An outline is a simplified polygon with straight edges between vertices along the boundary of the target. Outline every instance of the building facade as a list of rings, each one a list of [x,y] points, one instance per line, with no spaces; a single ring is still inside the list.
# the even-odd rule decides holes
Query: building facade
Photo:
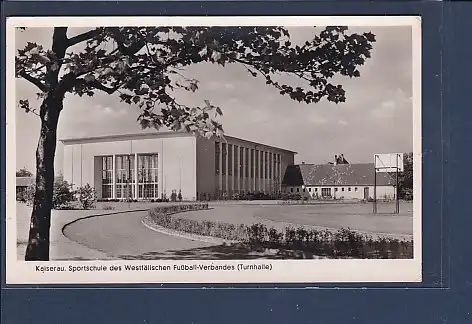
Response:
[[[19,200],[24,200],[26,192],[29,186],[35,183],[35,181],[34,177],[16,177],[16,199]]]
[[[396,198],[395,177],[390,174],[378,172],[374,174],[374,163],[360,163],[358,164],[331,164],[321,165],[307,164],[293,165],[288,168],[283,181],[283,189],[285,192],[298,193],[302,196],[317,199],[373,199],[374,195],[374,182],[376,183],[375,190],[375,196],[379,199],[391,200]]]
[[[95,188],[99,199],[126,199],[143,200],[158,199],[180,191],[184,200],[213,199],[224,196],[229,197],[236,193],[253,192],[270,193],[280,191],[283,177],[288,166],[293,165],[295,152],[233,137],[207,139],[180,132],[157,132],[149,133],[68,139],[61,140],[64,146],[64,179],[76,186],[82,186],[88,183]]]

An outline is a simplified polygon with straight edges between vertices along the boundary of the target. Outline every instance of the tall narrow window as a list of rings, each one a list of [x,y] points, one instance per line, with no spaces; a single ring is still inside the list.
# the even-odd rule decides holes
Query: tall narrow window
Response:
[[[113,183],[113,157],[111,156],[103,156],[102,159],[102,198],[107,199],[113,198],[112,197],[113,188],[112,190]]]
[[[272,165],[273,171],[272,176],[273,174],[273,179],[276,180],[277,178],[277,154],[273,154],[273,160]]]
[[[220,163],[219,165],[220,159],[220,144],[219,142],[215,142],[215,172],[216,174],[220,174]]]
[[[254,176],[254,158],[254,149],[246,149],[246,156],[249,157],[250,165],[250,174],[247,173],[249,172],[246,172],[246,177],[251,178],[255,177]],[[248,160],[246,161],[247,171],[249,167]]]
[[[267,179],[268,177],[268,153],[266,152],[264,152],[264,178]]]
[[[239,147],[235,145],[234,146],[234,176],[237,177],[239,176],[239,165],[240,161],[239,154]]]
[[[226,143],[222,143],[222,175],[226,175],[226,168],[227,150],[227,145]]]
[[[281,158],[280,154],[277,154],[277,175],[279,179],[283,176],[281,173]]]
[[[233,146],[232,144],[228,144],[228,164],[227,162],[228,168],[228,175],[232,176],[233,170]]]
[[[264,174],[264,159],[263,161],[264,156],[264,152],[260,151],[260,156],[259,167],[260,169],[259,174],[260,178],[263,178]]]
[[[240,178],[243,178],[245,173],[243,160],[244,152],[244,148],[242,147],[240,147],[240,151],[239,156],[240,156],[239,160],[240,168]],[[245,160],[246,162],[246,166],[247,164],[247,155]]]
[[[269,153],[269,159],[267,163],[268,168],[269,170],[268,179],[272,179],[272,163],[271,163],[273,158],[273,154],[271,153]]]
[[[134,164],[134,155],[117,155],[115,164],[116,170],[116,198],[121,199],[132,199],[135,197],[135,193]]]
[[[260,167],[259,163],[260,155],[259,150],[255,150],[255,167],[256,165],[255,172],[255,177],[258,178],[259,176],[259,171]]]
[[[138,198],[146,200],[147,199],[153,199],[158,198],[158,154],[139,154],[137,164],[138,170]]]

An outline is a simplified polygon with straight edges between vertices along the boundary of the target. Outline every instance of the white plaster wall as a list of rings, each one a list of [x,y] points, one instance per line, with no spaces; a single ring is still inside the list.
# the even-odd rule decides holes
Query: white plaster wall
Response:
[[[88,183],[93,186],[96,186],[95,177],[101,178],[101,175],[94,166],[94,157],[108,155],[156,153],[159,154],[158,162],[159,172],[159,197],[164,190],[169,198],[172,191],[182,189],[182,195],[185,200],[194,200],[196,196],[196,139],[192,136],[181,137],[172,137],[148,139],[140,139],[117,141],[112,141],[92,142],[80,144],[68,144],[64,145],[64,179],[78,186]]]
[[[291,187],[289,186],[284,188],[286,192],[292,192],[291,189],[293,189],[293,193],[298,193],[306,197],[313,197],[313,193],[314,194],[318,193],[319,198],[322,196],[322,188],[331,188],[331,193],[332,197],[335,193],[337,199],[364,199],[364,188],[369,187],[369,198],[373,198],[374,194],[374,186],[347,186],[343,187],[341,186],[337,187],[319,186],[307,186],[304,192],[302,186],[296,187]],[[387,196],[387,199],[394,199],[395,195],[395,188],[392,186],[376,186],[376,193],[377,199],[383,199]],[[335,188],[339,189],[335,192]],[[344,191],[341,189],[344,188]],[[351,191],[348,189],[351,188]],[[357,191],[355,190],[357,187]]]

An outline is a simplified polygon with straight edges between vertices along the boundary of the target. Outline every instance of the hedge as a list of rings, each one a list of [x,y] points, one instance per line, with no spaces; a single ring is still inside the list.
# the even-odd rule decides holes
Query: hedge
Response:
[[[369,258],[398,259],[413,258],[413,241],[382,237],[375,238],[344,228],[336,231],[326,230],[308,229],[302,226],[298,227],[288,226],[282,231],[273,228],[268,228],[265,224],[257,223],[249,226],[244,224],[236,225],[222,222],[202,221],[171,216],[173,214],[183,211],[208,209],[208,204],[189,204],[154,208],[149,211],[150,220],[157,225],[174,230],[198,235],[215,237],[227,240],[238,241],[256,247],[270,248],[274,249],[299,250],[321,256],[344,258]]]

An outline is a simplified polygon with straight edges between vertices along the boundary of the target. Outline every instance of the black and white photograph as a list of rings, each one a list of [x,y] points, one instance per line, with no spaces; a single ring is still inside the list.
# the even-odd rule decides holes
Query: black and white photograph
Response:
[[[381,281],[412,282],[421,280],[421,21],[418,17],[78,17],[8,18],[7,26],[7,283],[151,283],[180,282],[354,282]]]

